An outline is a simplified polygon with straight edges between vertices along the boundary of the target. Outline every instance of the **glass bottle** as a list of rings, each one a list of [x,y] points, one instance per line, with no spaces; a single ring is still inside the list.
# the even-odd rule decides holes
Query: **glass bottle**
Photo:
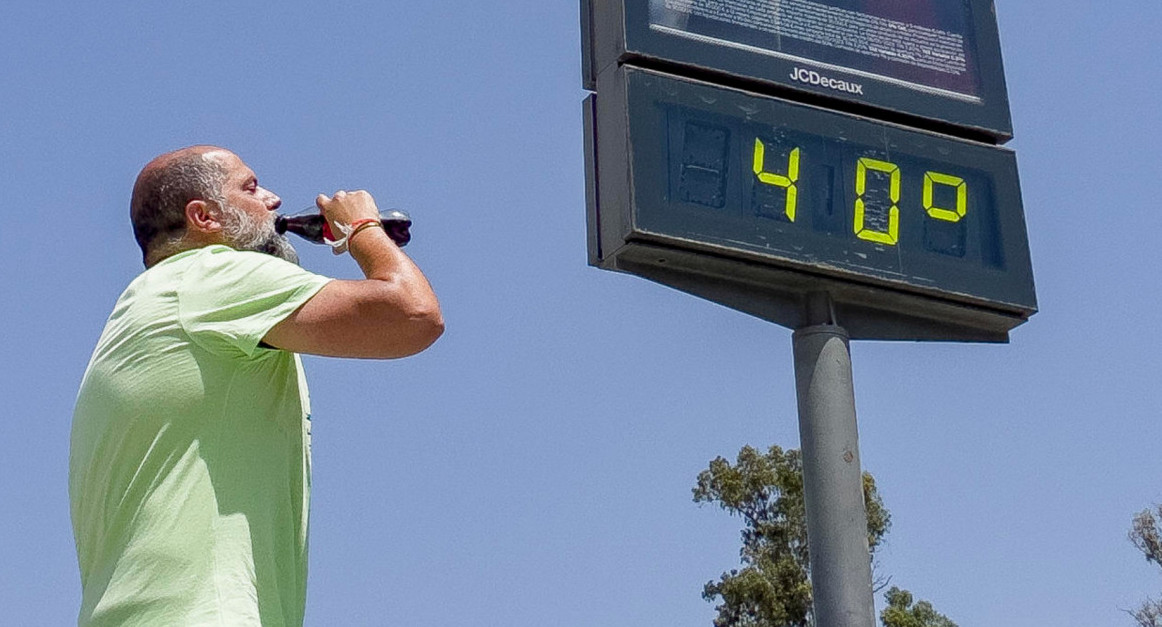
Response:
[[[329,229],[325,228],[327,224],[325,217],[321,214],[304,214],[306,215],[284,216],[280,215],[275,217],[275,231],[280,234],[291,232],[313,243],[324,244],[324,235],[329,235]],[[398,246],[403,247],[410,241],[410,227],[412,222],[407,213],[399,210],[389,210],[381,214],[381,222],[386,233]]]

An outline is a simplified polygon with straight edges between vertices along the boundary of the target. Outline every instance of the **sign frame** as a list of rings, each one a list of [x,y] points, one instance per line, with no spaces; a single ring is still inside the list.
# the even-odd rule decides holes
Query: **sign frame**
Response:
[[[583,62],[583,82],[590,91],[596,89],[598,76],[612,66],[626,63],[685,75],[845,111],[991,143],[1005,143],[1013,134],[995,10],[992,0],[962,0],[969,8],[970,24],[966,38],[972,46],[979,82],[976,100],[968,100],[937,91],[904,85],[885,77],[877,78],[855,70],[830,65],[821,60],[796,57],[700,38],[650,26],[649,0],[581,0]],[[791,78],[798,71],[828,78],[828,83],[812,84]],[[852,93],[829,86],[839,84],[860,85],[862,93]]]

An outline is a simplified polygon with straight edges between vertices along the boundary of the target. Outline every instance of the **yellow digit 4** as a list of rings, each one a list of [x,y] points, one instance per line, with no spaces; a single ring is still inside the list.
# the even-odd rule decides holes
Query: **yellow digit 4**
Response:
[[[896,245],[898,241],[899,223],[899,209],[898,205],[900,197],[901,175],[899,167],[893,163],[867,158],[860,158],[857,165],[855,213],[854,222],[854,232],[860,239],[888,245]],[[866,228],[865,220],[866,206],[864,199],[867,185],[867,170],[883,172],[890,176],[889,196],[892,203],[888,215],[888,227],[886,232],[873,231]]]
[[[923,205],[929,216],[936,219],[952,222],[957,222],[966,215],[967,207],[967,185],[964,179],[950,175],[930,171],[925,173],[923,192]],[[956,188],[956,209],[939,208],[934,206],[934,188],[938,184]]]
[[[791,222],[795,222],[797,203],[797,183],[799,176],[800,148],[795,148],[789,153],[787,175],[782,175],[765,171],[765,146],[760,138],[756,138],[755,143],[753,161],[753,171],[761,183],[786,189],[785,215]]]

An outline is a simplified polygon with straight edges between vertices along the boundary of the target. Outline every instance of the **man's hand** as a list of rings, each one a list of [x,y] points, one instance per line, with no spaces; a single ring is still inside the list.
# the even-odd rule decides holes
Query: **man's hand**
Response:
[[[270,330],[263,339],[269,345],[294,352],[339,357],[392,358],[408,356],[426,349],[443,333],[444,325],[438,301],[428,282],[419,269],[387,235],[381,227],[363,229],[347,242],[348,248],[367,278],[361,281],[331,281],[304,305]],[[321,194],[315,201],[334,229],[336,223],[348,225],[358,220],[379,218],[378,209],[371,195],[364,191],[340,192],[329,198]]]
[[[372,196],[368,192],[361,190],[350,192],[339,190],[331,198],[323,194],[319,194],[316,199],[316,204],[329,223],[332,232],[338,237],[343,232],[337,228],[337,224],[349,225],[359,220],[370,219],[379,219],[379,210]]]

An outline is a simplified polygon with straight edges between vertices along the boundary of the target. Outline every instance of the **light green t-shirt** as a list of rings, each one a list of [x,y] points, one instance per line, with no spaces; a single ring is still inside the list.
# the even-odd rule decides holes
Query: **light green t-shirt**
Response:
[[[83,589],[79,625],[300,625],[305,603],[310,458],[309,399],[298,354],[259,346],[267,332],[317,293],[329,279],[268,255],[212,245],[170,257],[137,277],[120,297],[98,343],[81,384],[72,425],[69,486],[71,511]]]

